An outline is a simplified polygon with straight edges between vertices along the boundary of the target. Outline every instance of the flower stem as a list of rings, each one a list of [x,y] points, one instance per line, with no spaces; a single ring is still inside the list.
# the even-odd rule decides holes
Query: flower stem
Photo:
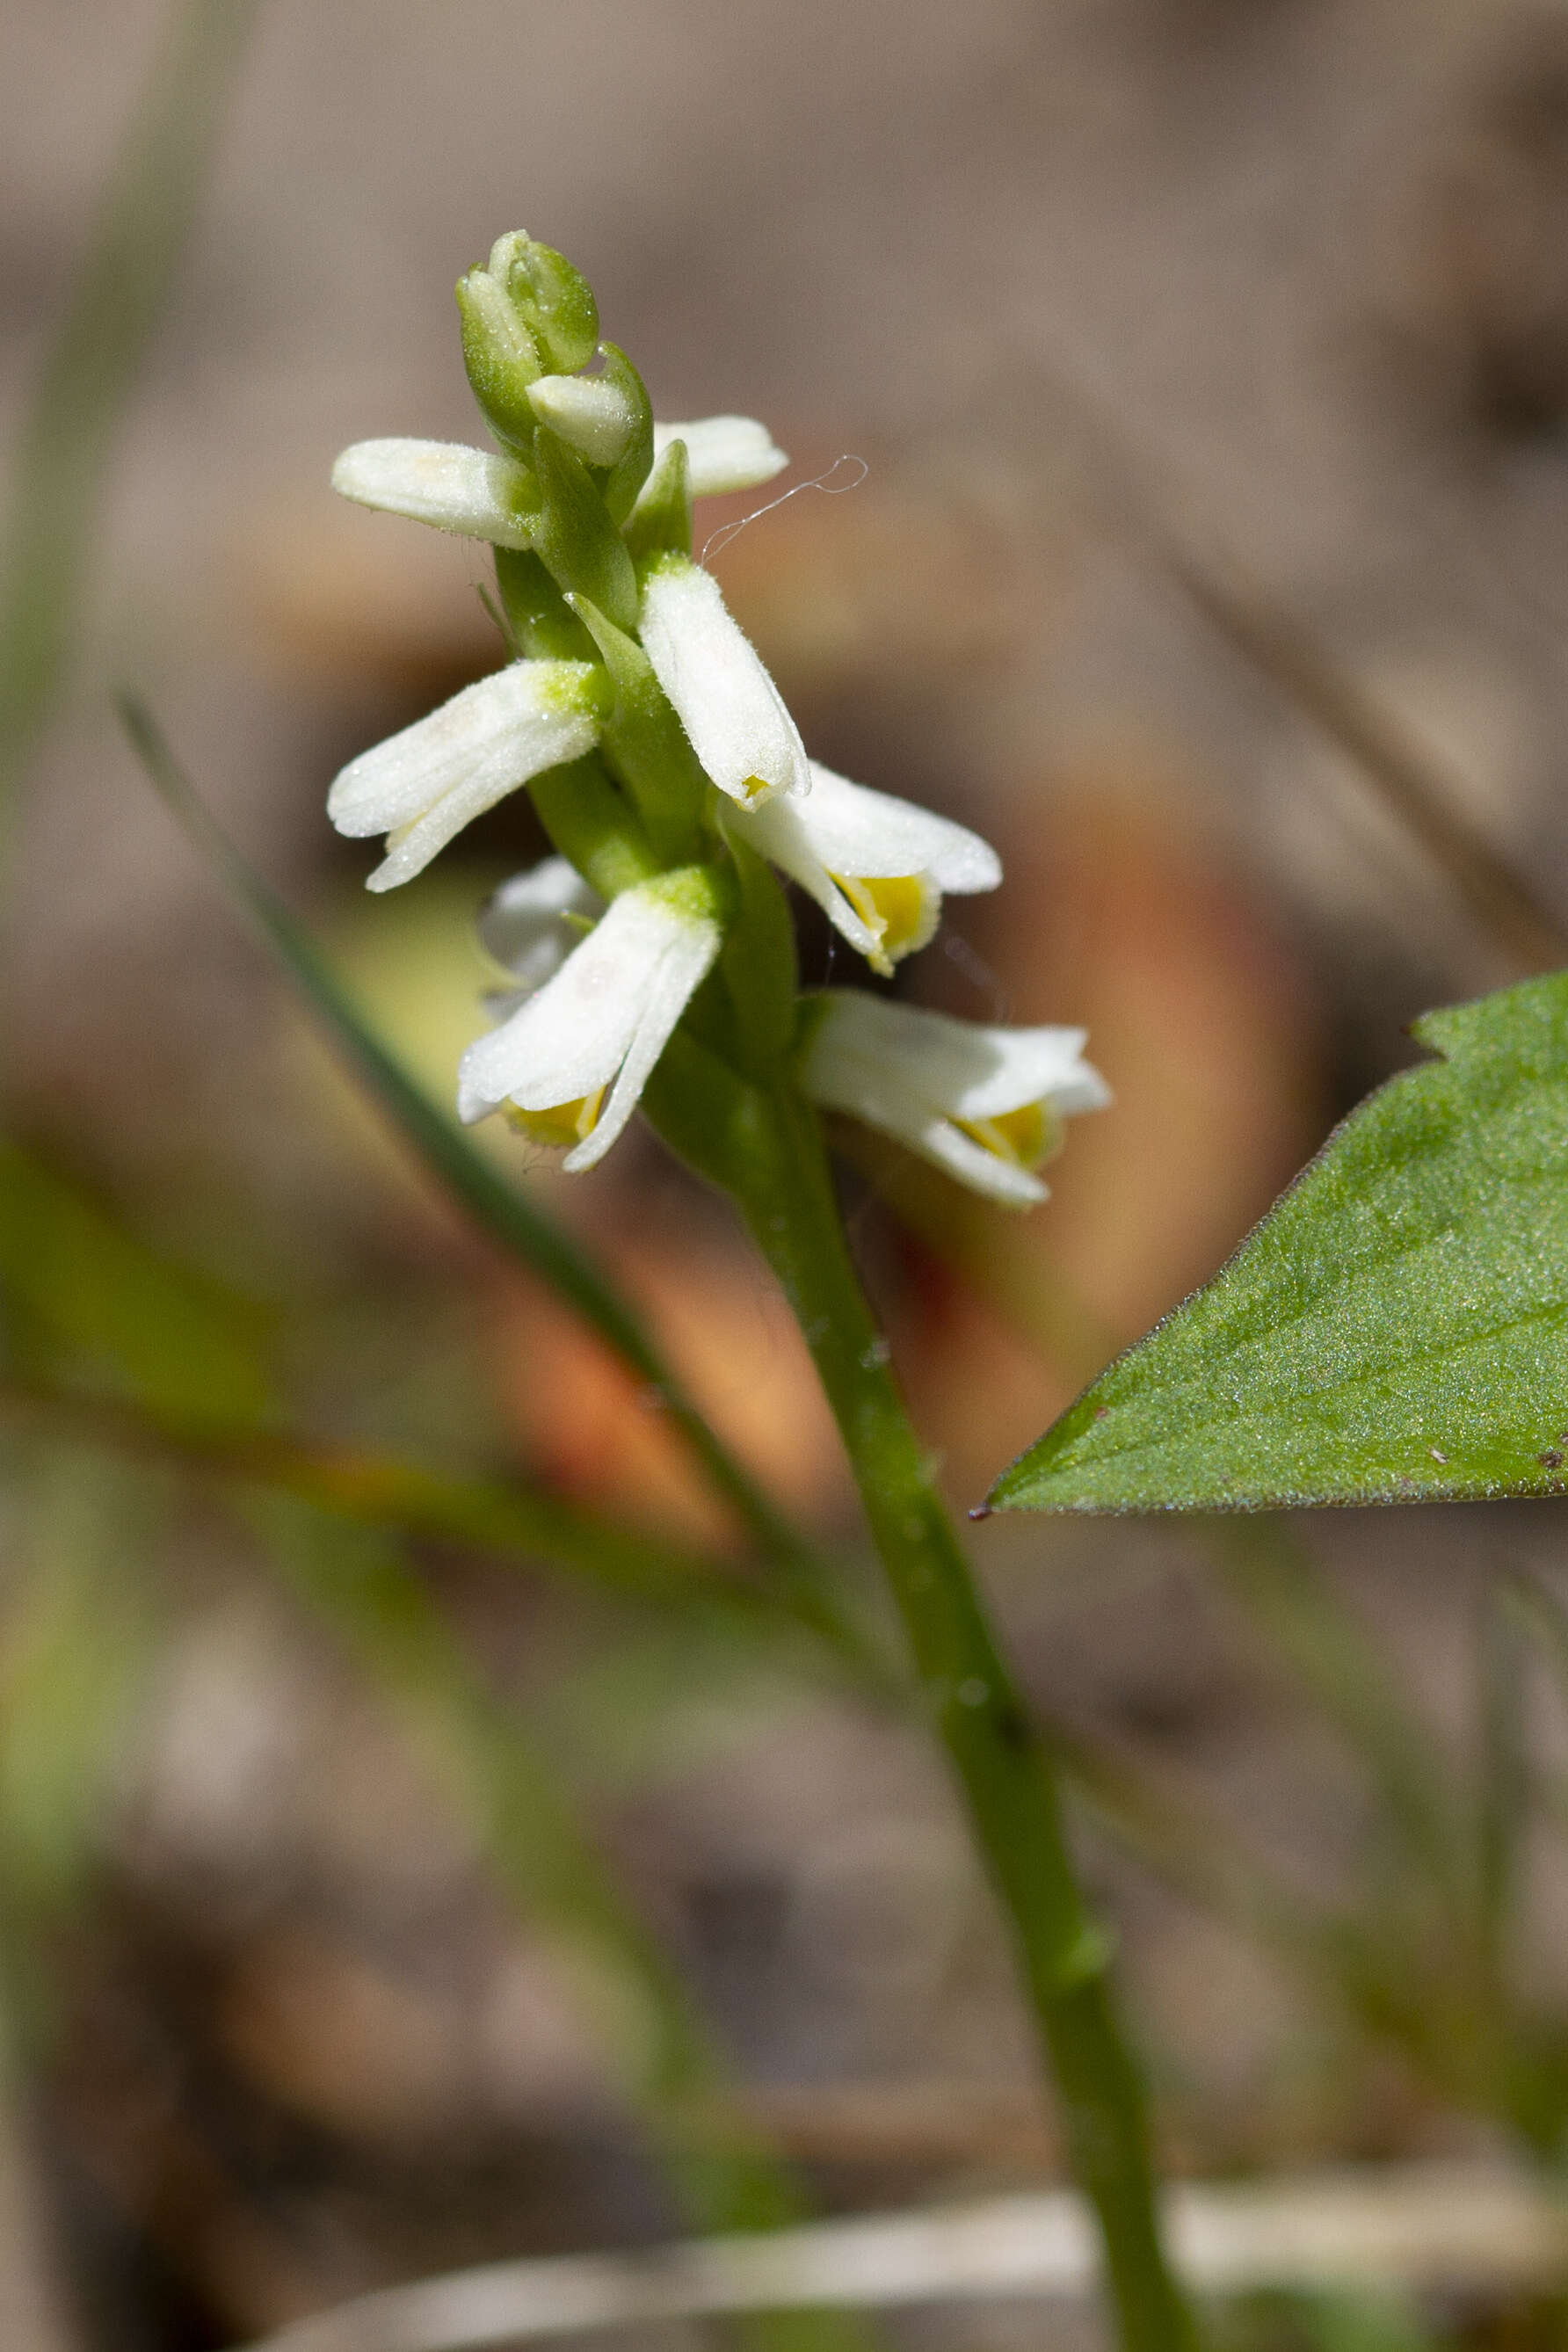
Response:
[[[1098,2213],[1123,2352],[1187,2352],[1197,2335],[1161,2248],[1143,2088],[1115,2015],[1109,1980],[1110,1941],[1084,1904],[1067,1848],[1055,1773],[999,1654],[961,1546],[931,1480],[847,1250],[816,1117],[786,1083],[770,1091],[770,1135],[754,1135],[739,1204],[797,1316],[835,1415],[913,1653],[921,1687],[967,1801],[981,1850],[1011,1921],[1018,1958],[1062,2109],[1073,2172]]]

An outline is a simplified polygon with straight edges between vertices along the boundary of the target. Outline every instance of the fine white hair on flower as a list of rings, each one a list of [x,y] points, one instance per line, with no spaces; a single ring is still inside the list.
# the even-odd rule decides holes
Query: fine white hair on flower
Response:
[[[331,476],[333,488],[354,502],[504,547],[521,550],[532,544],[526,515],[534,488],[527,469],[511,458],[463,445],[407,438],[383,438],[354,444],[339,455]]]
[[[1067,1027],[1011,1028],[968,1023],[852,990],[828,990],[812,999],[801,1076],[806,1091],[820,1106],[844,1111],[892,1136],[971,1188],[1010,1205],[1029,1206],[1047,1197],[1047,1188],[1033,1171],[1059,1146],[1061,1118],[1108,1106],[1111,1094],[1098,1072],[1081,1057],[1087,1032]]]
[[[943,893],[966,894],[992,890],[1003,878],[1000,859],[984,838],[960,824],[901,799],[861,786],[812,761],[810,798],[778,798],[730,820],[741,834],[814,898],[843,937],[883,975],[889,973],[895,961],[928,943],[938,927]]]
[[[593,662],[517,661],[459,692],[437,710],[353,760],[341,772],[328,793],[327,814],[339,832],[358,838],[385,833],[388,855],[368,878],[367,887],[383,891],[412,879],[469,822],[534,776],[584,754],[597,740],[602,673]]]
[[[689,489],[693,499],[756,488],[775,478],[790,462],[786,454],[776,446],[765,424],[742,415],[722,415],[684,423],[665,424],[656,421],[653,427],[655,465],[675,440],[683,440],[687,448]]]
[[[805,793],[810,790],[810,767],[798,730],[768,672],[725,606],[717,580],[686,557],[664,557],[643,585],[640,616],[641,642],[660,684],[678,714],[700,764],[715,785],[743,806],[753,807],[774,793]]]
[[[711,966],[723,938],[712,892],[700,870],[688,868],[625,890],[553,976],[500,1026],[467,1049],[458,1070],[458,1113],[467,1124],[510,1105],[524,1130],[543,1141],[571,1145],[563,1166],[574,1173],[595,1164],[620,1134],[692,993]]]
[[[554,975],[591,924],[604,912],[603,901],[564,856],[555,856],[510,878],[495,891],[480,911],[476,925],[481,948],[510,976],[510,987],[486,995],[485,1003],[497,1021],[507,1016]]]

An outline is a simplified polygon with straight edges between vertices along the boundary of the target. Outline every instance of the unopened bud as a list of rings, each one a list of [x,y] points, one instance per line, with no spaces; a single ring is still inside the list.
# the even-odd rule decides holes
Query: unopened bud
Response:
[[[465,365],[474,394],[490,427],[503,442],[525,454],[531,441],[535,419],[528,399],[529,387],[541,374],[540,354],[531,331],[503,283],[487,269],[476,268],[458,282],[456,292],[461,320],[461,337]]]
[[[492,248],[490,269],[499,276],[498,260],[502,262],[507,288],[531,328],[547,365],[557,372],[568,374],[586,365],[598,347],[599,327],[595,299],[586,278],[559,252],[517,231]]]

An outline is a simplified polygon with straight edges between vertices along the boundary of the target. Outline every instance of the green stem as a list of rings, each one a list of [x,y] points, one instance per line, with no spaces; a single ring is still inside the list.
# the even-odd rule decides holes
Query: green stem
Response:
[[[1125,2352],[1177,2352],[1196,2343],[1194,2327],[1162,2252],[1143,2089],[1115,2016],[1109,1981],[1110,1944],[1079,1892],[1066,1843],[1056,1777],[1000,1655],[962,1549],[936,1491],[849,1257],[816,1116],[786,1084],[772,1090],[767,1132],[753,1130],[740,1203],[799,1321],[837,1420],[915,1658],[922,1691],[966,1796],[981,1850],[1012,1923],[1019,1961],[1062,2106],[1072,2167],[1102,2226],[1108,2281]]]

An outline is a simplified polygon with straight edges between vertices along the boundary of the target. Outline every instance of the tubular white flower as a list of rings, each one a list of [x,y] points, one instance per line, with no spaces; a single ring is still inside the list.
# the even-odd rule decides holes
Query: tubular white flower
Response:
[[[896,961],[925,945],[937,930],[943,893],[977,893],[995,887],[1003,877],[1000,861],[989,845],[970,830],[908,802],[858,784],[812,761],[810,798],[777,799],[732,821],[744,838],[793,878],[819,904],[841,935],[885,977]]]
[[[724,415],[684,423],[653,424],[655,464],[676,438],[687,445],[689,488],[693,498],[747,489],[770,481],[790,463],[787,455],[774,445],[768,428],[757,420],[739,415]]]
[[[717,581],[687,557],[666,556],[652,572],[642,588],[640,634],[644,649],[707,774],[719,788],[745,807],[753,807],[774,793],[805,793],[810,790],[809,763],[798,731],[770,675],[725,607]]]
[[[386,438],[357,443],[343,451],[334,464],[331,483],[339,493],[362,505],[406,517],[497,545],[521,550],[532,545],[525,513],[532,501],[532,480],[526,468],[511,458],[468,446],[412,438]]]
[[[588,928],[604,911],[603,902],[565,857],[556,856],[503,883],[480,910],[477,927],[481,948],[510,974],[511,987],[488,994],[485,1002],[498,1021],[514,1011],[554,975]]]
[[[340,773],[328,794],[328,815],[340,833],[357,837],[386,834],[388,856],[366,880],[371,890],[386,890],[411,879],[471,820],[545,769],[581,757],[597,740],[603,673],[594,662],[517,661],[459,692],[437,710],[353,761]]]
[[[459,1066],[458,1116],[468,1124],[506,1105],[516,1124],[540,1142],[570,1146],[563,1166],[574,1173],[595,1164],[619,1135],[687,1003],[718,954],[723,933],[710,877],[700,869],[686,868],[626,890],[549,981],[500,1026],[468,1048]]]
[[[540,377],[528,386],[527,398],[534,415],[574,448],[594,467],[614,467],[625,454],[637,423],[637,414],[626,393],[609,378],[556,374]]]
[[[1033,1171],[1059,1148],[1064,1117],[1105,1107],[1112,1097],[1099,1073],[1081,1057],[1087,1033],[1073,1027],[1006,1028],[966,1023],[853,990],[822,992],[801,1066],[805,1091],[821,1106],[847,1112],[888,1133],[970,1187],[1010,1205],[1027,1206],[1047,1198],[1047,1189]]]

